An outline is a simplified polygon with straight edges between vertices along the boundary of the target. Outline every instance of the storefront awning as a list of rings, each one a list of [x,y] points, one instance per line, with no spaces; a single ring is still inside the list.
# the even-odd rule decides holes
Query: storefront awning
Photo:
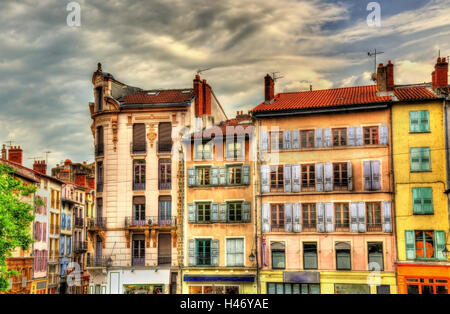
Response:
[[[236,282],[247,283],[253,283],[255,280],[255,275],[184,275],[184,279],[182,279],[186,282],[233,282],[238,283]]]

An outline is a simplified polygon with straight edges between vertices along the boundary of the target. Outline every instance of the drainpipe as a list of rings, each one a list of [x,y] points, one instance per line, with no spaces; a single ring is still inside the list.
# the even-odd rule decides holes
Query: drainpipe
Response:
[[[445,144],[446,166],[446,174],[447,178],[446,183],[446,188],[447,188],[445,192],[443,192],[447,194],[447,200],[448,206],[447,208],[449,224],[449,230],[447,230],[446,242],[446,248],[448,245],[448,240],[447,239],[449,238],[448,234],[450,233],[450,200],[449,196],[450,188],[449,190],[450,178],[450,170],[449,149],[449,132],[448,127],[449,129],[448,122],[448,111],[447,113],[448,103],[447,99],[446,97],[443,101],[444,120],[445,136]]]
[[[261,163],[259,154],[260,150],[259,143],[261,120],[258,119],[258,125],[256,135],[257,133],[256,140],[256,148],[255,157],[256,162],[254,163],[255,167],[254,176],[256,183],[254,186],[255,196],[255,236],[256,258],[257,274],[256,278],[257,282],[257,294],[261,294],[260,279],[260,270],[258,248],[260,248],[260,242],[257,238],[262,239],[262,235],[260,233],[258,237],[258,209],[257,211],[258,205],[258,195],[260,199],[260,207],[262,204],[261,193],[256,193],[258,189],[258,184],[260,180],[256,180],[258,177],[258,169],[260,169]],[[261,248],[261,254],[263,254],[262,247]]]

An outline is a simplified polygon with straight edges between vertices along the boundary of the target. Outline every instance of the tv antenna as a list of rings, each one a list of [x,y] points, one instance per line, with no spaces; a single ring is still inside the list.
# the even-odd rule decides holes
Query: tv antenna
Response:
[[[272,72],[272,78],[274,81],[274,82],[279,79],[284,78],[284,76],[277,76],[278,73],[281,73],[279,72]]]
[[[39,160],[42,160],[42,157],[38,156],[34,156],[36,157],[30,157],[27,159],[37,161]]]
[[[199,75],[200,74],[209,70],[213,69],[211,66],[210,68],[200,69],[198,69],[196,73]]]
[[[48,155],[52,153],[51,151],[45,151],[44,153],[46,157],[45,158],[47,166],[48,164]]]
[[[10,140],[5,142],[7,143],[5,144],[9,144],[7,145],[10,149],[12,147],[12,143],[15,141]]]
[[[367,53],[369,57],[374,57],[374,72],[376,75],[377,69],[377,55],[383,54],[385,53],[381,51],[377,51],[377,49],[374,49],[374,52],[369,51],[368,53]]]

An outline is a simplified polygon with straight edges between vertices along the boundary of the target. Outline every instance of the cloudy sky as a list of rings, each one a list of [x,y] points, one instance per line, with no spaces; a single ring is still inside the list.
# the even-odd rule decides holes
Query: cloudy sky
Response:
[[[396,65],[396,84],[404,84],[428,81],[440,48],[442,56],[450,54],[450,0],[378,0],[381,7],[381,27],[369,27],[367,21],[369,0],[324,1],[320,0],[220,0],[141,0],[77,0],[81,8],[81,27],[67,26],[67,0],[0,0],[0,144],[10,140],[24,149],[24,163],[31,167],[34,157],[45,157],[44,151],[51,151],[49,158],[50,167],[67,158],[77,161],[93,161],[93,140],[90,129],[88,102],[93,100],[91,77],[98,61],[102,62],[104,71],[110,72],[120,81],[146,89],[191,87],[196,70],[202,68],[214,68],[202,74],[210,83],[228,115],[232,117],[236,110],[248,110],[263,100],[263,78],[266,73],[277,72],[284,77],[276,82],[276,92],[306,90],[311,83],[314,89],[370,84],[369,78],[374,65],[367,52],[376,48],[385,52],[378,61],[385,62],[390,58]]]

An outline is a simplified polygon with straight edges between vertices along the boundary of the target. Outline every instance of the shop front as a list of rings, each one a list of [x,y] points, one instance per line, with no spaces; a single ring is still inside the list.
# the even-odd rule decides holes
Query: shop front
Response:
[[[256,293],[256,274],[231,274],[233,275],[216,273],[207,274],[203,273],[194,273],[190,271],[190,272],[183,275],[183,293],[186,294],[252,294]]]
[[[326,272],[321,272],[320,281],[322,294],[396,294],[397,290],[396,277],[394,272],[358,272],[338,271],[334,272],[328,271]]]
[[[316,272],[274,271],[264,271],[261,275],[261,292],[264,294],[320,294],[320,273]]]
[[[47,294],[48,285],[48,281],[46,277],[45,279],[41,279],[35,280],[32,282],[31,289],[31,294]]]
[[[110,270],[108,273],[107,293],[110,294],[170,294],[170,269],[125,269],[123,270]]]
[[[413,264],[398,264],[398,278],[399,294],[449,294],[450,284],[450,265],[435,265]]]

